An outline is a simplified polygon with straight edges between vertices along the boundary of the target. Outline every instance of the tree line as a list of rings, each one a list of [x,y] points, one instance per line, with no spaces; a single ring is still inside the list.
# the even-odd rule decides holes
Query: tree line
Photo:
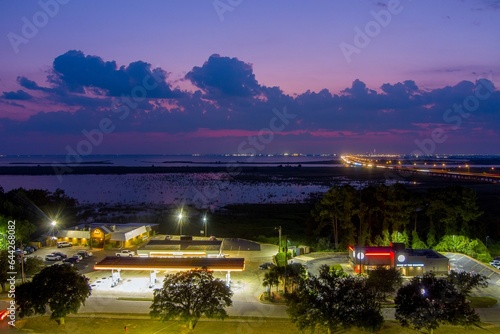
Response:
[[[487,250],[480,240],[484,237],[485,229],[484,223],[480,219],[483,213],[478,206],[476,192],[472,189],[460,186],[452,186],[444,188],[431,188],[424,192],[412,191],[398,183],[391,186],[379,185],[372,185],[362,189],[357,189],[349,185],[331,187],[316,204],[311,213],[315,223],[314,230],[317,236],[328,235],[328,240],[335,249],[345,249],[350,245],[368,245],[385,246],[393,242],[404,242],[407,247],[418,248],[438,248],[451,251],[448,236],[453,236],[454,241],[458,237],[467,244],[475,243],[469,253],[476,257],[483,253],[484,261],[488,260]]]
[[[0,186],[0,234],[5,234],[8,220],[16,220],[16,241],[18,245],[22,244],[25,245],[30,241],[32,237],[42,235],[48,231],[50,222],[53,220],[67,224],[76,221],[77,206],[78,204],[77,200],[70,197],[61,189],[57,189],[53,192],[42,189],[31,189],[17,188],[6,192]],[[6,249],[5,240],[0,239],[0,249]]]

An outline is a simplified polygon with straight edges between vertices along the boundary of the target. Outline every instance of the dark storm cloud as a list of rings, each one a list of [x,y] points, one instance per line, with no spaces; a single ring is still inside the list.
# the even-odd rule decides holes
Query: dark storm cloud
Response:
[[[425,127],[447,126],[445,114],[449,119],[458,115],[445,113],[456,104],[463,104],[469,97],[473,97],[480,84],[467,81],[460,82],[455,85],[424,91],[412,80],[383,84],[378,91],[368,87],[362,80],[357,79],[337,95],[326,89],[316,92],[307,91],[294,97],[284,94],[280,88],[259,85],[253,73],[252,66],[238,59],[213,55],[200,67],[196,66],[185,76],[203,91],[188,92],[172,91],[165,81],[166,75],[162,69],[152,70],[146,62],[138,61],[118,69],[114,61],[105,61],[96,56],[86,56],[78,51],[70,51],[56,58],[53,69],[48,78],[51,87],[46,88],[25,77],[18,77],[18,83],[26,89],[42,91],[47,104],[58,102],[69,109],[55,112],[40,112],[23,121],[0,120],[0,125],[18,133],[29,132],[64,134],[78,134],[96,127],[103,118],[111,119],[117,133],[191,133],[206,129],[213,131],[235,130],[250,131],[259,131],[268,127],[275,114],[274,109],[282,110],[285,106],[294,117],[286,126],[286,131],[301,136],[318,132],[330,132],[363,134],[392,132],[403,133],[413,133],[414,138]],[[479,126],[497,132],[500,115],[500,93],[494,89],[490,81],[491,93],[467,119],[462,119],[461,131],[467,131]],[[136,100],[131,97],[131,92],[144,77],[159,73],[161,79],[157,90],[148,91],[145,99]],[[117,105],[128,112],[121,112],[114,103],[120,100],[122,95],[129,96],[129,102],[122,101]]]
[[[226,96],[249,97],[257,95],[261,92],[260,86],[255,78],[251,64],[245,63],[236,58],[222,57],[218,54],[214,54],[200,67],[195,66],[191,71],[186,74],[186,78],[190,80],[195,85],[205,91],[209,96]]]
[[[69,91],[79,93],[85,93],[85,88],[94,89],[93,93],[101,94],[111,96],[130,95],[136,87],[151,86],[156,87],[147,91],[148,98],[171,98],[180,96],[180,91],[172,90],[166,82],[167,75],[166,72],[160,69],[152,69],[150,64],[145,62],[139,61],[131,63],[127,66],[122,66],[118,68],[115,61],[105,61],[98,56],[86,55],[81,51],[71,50],[56,58],[53,63],[53,74],[48,80],[57,87],[65,88]]]
[[[29,100],[33,98],[30,94],[22,90],[16,90],[18,91],[3,92],[2,96],[1,97],[8,100],[19,100],[24,101]]]

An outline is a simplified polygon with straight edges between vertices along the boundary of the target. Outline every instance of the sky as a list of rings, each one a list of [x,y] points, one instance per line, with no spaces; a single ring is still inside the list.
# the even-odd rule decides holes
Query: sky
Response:
[[[500,0],[340,0],[336,1],[282,0],[153,0],[149,1],[127,0],[48,0],[28,1],[0,0],[0,155],[24,154],[61,154],[77,156],[96,154],[269,154],[295,153],[324,154],[338,153],[467,154],[500,154]]]

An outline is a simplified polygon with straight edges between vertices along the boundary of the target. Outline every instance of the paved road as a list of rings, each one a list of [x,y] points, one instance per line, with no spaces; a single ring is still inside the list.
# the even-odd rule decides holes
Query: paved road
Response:
[[[87,299],[86,305],[79,309],[79,314],[88,313],[117,313],[121,314],[128,313],[149,314],[150,308],[152,301],[141,301],[117,300],[116,297],[104,297],[92,296]],[[263,304],[257,301],[243,301],[233,300],[233,306],[227,309],[229,315],[232,316],[259,317],[268,317],[285,318],[289,316],[286,313],[286,306],[282,305],[275,305]]]

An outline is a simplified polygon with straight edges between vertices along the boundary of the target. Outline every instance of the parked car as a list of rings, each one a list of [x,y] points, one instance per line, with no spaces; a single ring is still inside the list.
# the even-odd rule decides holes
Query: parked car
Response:
[[[78,259],[74,257],[69,257],[71,258],[67,258],[62,261],[63,263],[68,264],[72,266],[78,263],[79,261]]]
[[[79,255],[83,257],[84,258],[86,258],[92,256],[93,254],[92,252],[84,250],[81,250],[77,252],[77,255]]]
[[[61,252],[53,252],[52,254],[59,256],[61,259],[66,259],[68,256],[65,254]]]
[[[132,257],[136,254],[132,251],[128,250],[123,250],[120,252],[116,253],[116,256],[119,257]]]
[[[34,249],[30,246],[25,246],[24,248],[25,254],[30,254],[34,252]]]
[[[61,257],[57,255],[53,254],[48,254],[45,256],[45,260],[48,261],[60,261],[61,259]]]
[[[23,253],[22,254],[26,255],[27,253],[27,251],[25,250],[21,250],[20,248],[16,248],[15,253],[19,254]]]
[[[57,242],[57,247],[59,248],[68,247],[72,247],[73,245],[72,243],[63,241],[64,242]]]
[[[261,264],[259,267],[259,269],[264,270],[270,269],[274,267],[275,265],[273,263],[268,262]]]
[[[81,261],[83,258],[81,255],[77,254],[74,255],[70,258],[75,258],[79,260],[77,261]]]

